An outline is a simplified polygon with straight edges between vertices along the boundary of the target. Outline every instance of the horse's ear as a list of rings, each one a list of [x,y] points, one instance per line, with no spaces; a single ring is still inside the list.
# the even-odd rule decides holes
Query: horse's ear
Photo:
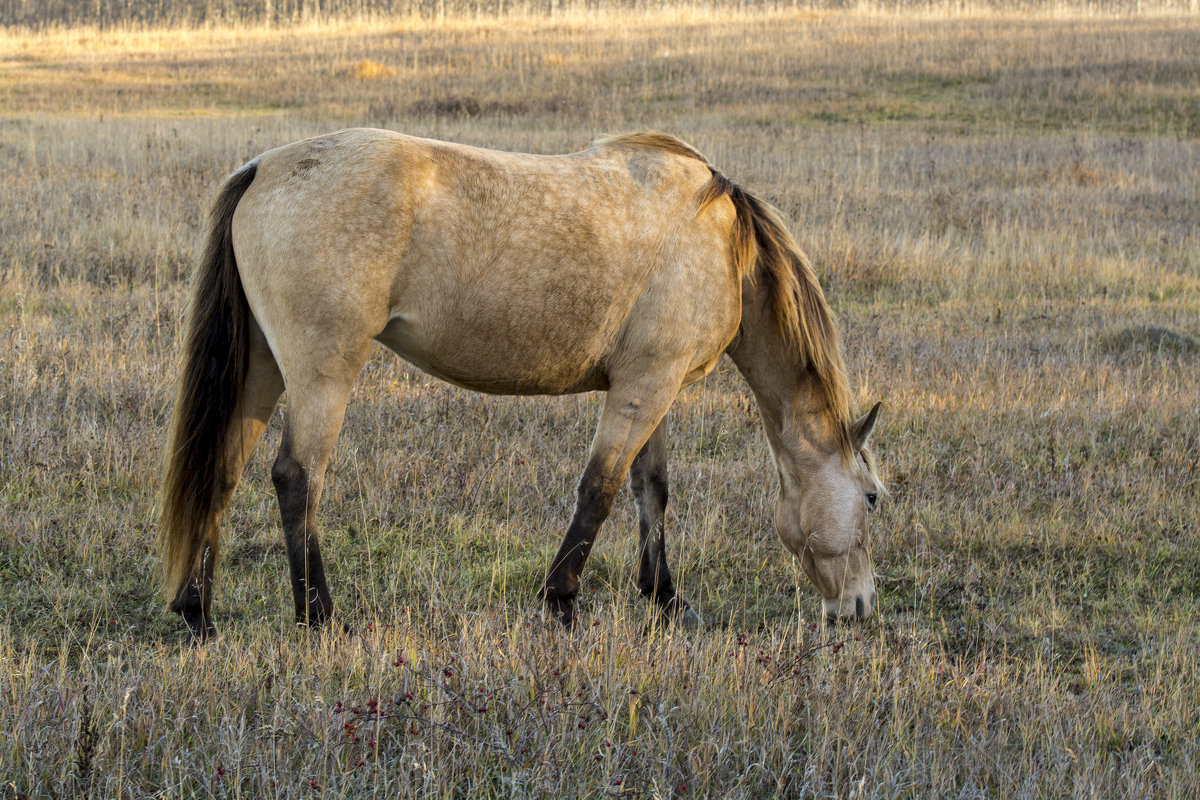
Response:
[[[882,404],[881,402],[877,402],[866,414],[851,425],[850,430],[850,437],[855,449],[858,450],[864,446],[874,427]]]

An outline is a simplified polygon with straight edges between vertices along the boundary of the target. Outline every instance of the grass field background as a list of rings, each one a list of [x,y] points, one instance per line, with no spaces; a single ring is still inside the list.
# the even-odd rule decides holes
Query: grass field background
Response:
[[[651,9],[319,19],[267,26],[244,20],[195,27],[67,26],[0,30],[0,797],[601,797],[1196,797],[1200,785],[1200,121],[1200,17],[1161,6],[1131,14],[1057,6],[1045,12],[968,5],[938,10]],[[891,494],[872,524],[881,613],[866,625],[824,626],[817,597],[772,531],[774,472],[750,393],[728,363],[679,399],[670,419],[669,546],[677,583],[710,624],[700,633],[659,629],[632,587],[636,522],[625,491],[587,567],[578,634],[543,625],[534,594],[566,525],[598,406],[596,396],[526,399],[477,396],[434,381],[379,350],[356,385],[321,511],[335,600],[358,634],[313,636],[291,627],[291,598],[269,468],[280,433],[277,417],[232,504],[215,607],[223,638],[199,651],[181,648],[182,624],[157,598],[154,496],[173,384],[186,278],[208,206],[222,177],[265,148],[358,124],[504,149],[569,152],[601,134],[651,127],[682,135],[739,183],[779,205],[815,262],[839,321],[856,406],[886,403],[874,441]]]

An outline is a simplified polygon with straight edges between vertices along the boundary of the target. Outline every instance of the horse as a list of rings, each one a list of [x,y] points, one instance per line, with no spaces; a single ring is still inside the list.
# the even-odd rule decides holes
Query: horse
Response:
[[[289,397],[282,439],[271,473],[280,508],[298,625],[329,624],[333,608],[315,521],[327,463],[343,422],[348,395],[374,340],[436,378],[478,392],[527,395],[606,392],[569,525],[538,593],[551,617],[572,626],[584,562],[627,474],[639,515],[638,588],[670,622],[699,626],[701,618],[674,589],[667,562],[664,519],[668,491],[664,419],[679,390],[704,378],[727,352],[754,394],[778,472],[777,533],[821,594],[829,618],[866,618],[877,607],[866,517],[883,491],[868,443],[880,406],[853,420],[847,379],[832,315],[815,273],[776,210],[724,176],[687,142],[652,130],[598,139],[584,150],[562,155],[513,154],[371,129],[349,129],[289,144],[256,156],[226,179],[212,208],[206,243],[193,273],[177,396],[167,437],[160,503],[160,538],[164,594],[197,643],[217,633],[211,612],[222,514],[282,393]]]

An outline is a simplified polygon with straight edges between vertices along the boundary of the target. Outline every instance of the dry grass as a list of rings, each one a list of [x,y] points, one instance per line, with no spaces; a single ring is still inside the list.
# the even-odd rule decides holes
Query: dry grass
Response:
[[[944,18],[931,13],[662,11],[504,20],[346,21],[290,27],[0,32],[0,713],[0,797],[213,797],[496,796],[1195,797],[1200,791],[1200,514],[1200,351],[1200,28],[1194,15],[1027,14],[966,8]],[[865,627],[817,627],[817,598],[770,531],[774,476],[748,391],[728,366],[682,397],[672,417],[671,549],[680,584],[712,624],[699,635],[654,629],[632,587],[634,520],[625,497],[588,565],[583,612],[598,623],[573,636],[542,627],[533,594],[564,527],[597,407],[595,397],[522,400],[472,395],[436,382],[381,353],[369,362],[353,398],[322,509],[336,601],[361,635],[312,637],[289,627],[291,597],[268,470],[279,433],[274,424],[232,508],[217,610],[225,637],[198,653],[179,649],[181,626],[154,597],[153,501],[187,269],[206,207],[222,175],[264,149],[310,134],[359,123],[497,147],[548,152],[576,148],[598,134],[651,126],[685,135],[733,178],[779,203],[817,264],[839,316],[857,404],[886,400],[876,442],[893,495],[875,524],[882,616]]]

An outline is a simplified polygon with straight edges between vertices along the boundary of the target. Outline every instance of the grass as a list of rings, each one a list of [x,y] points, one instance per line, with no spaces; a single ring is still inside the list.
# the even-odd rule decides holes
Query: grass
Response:
[[[969,6],[954,12],[673,10],[483,18],[330,20],[287,26],[0,30],[0,620],[0,797],[205,797],[513,796],[798,797],[1191,797],[1200,792],[1200,519],[1200,383],[1200,79],[1197,17],[1168,10],[1120,15],[1066,8],[1040,13]],[[584,629],[572,636],[542,624],[534,593],[563,530],[598,408],[596,397],[524,399],[476,396],[437,382],[380,352],[370,360],[355,390],[321,509],[335,601],[359,633],[315,636],[290,628],[291,601],[269,469],[280,434],[275,420],[231,508],[216,607],[224,637],[199,652],[180,648],[182,628],[155,597],[154,500],[188,269],[219,178],[260,151],[310,134],[361,123],[500,148],[553,152],[574,149],[601,133],[652,126],[684,135],[733,178],[781,206],[816,263],[837,313],[857,406],[885,400],[875,442],[891,493],[872,529],[882,614],[866,626],[822,626],[816,595],[770,529],[774,474],[749,392],[728,364],[680,398],[671,417],[670,549],[679,585],[710,623],[699,634],[659,629],[632,587],[635,518],[624,494],[584,576]]]

